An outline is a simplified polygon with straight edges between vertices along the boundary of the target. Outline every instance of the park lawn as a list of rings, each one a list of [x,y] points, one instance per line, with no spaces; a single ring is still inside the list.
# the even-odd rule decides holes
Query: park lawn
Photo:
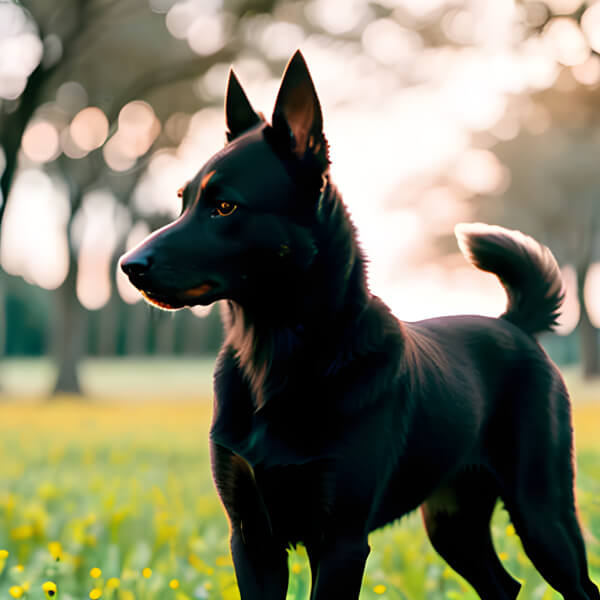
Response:
[[[227,523],[211,483],[207,439],[211,408],[209,400],[190,400],[171,404],[74,402],[67,399],[52,403],[4,402],[0,411],[0,551],[0,577],[0,598],[46,598],[42,585],[49,580],[57,585],[59,600],[94,598],[129,600],[239,599],[227,544]],[[475,593],[434,553],[423,531],[419,514],[414,514],[371,536],[372,552],[368,562],[361,599],[476,599]],[[600,405],[586,387],[580,389],[575,415],[578,452],[578,491],[581,517],[587,532],[590,563],[595,581],[600,580]],[[509,571],[526,584],[520,598],[536,600],[559,598],[538,576],[526,558],[505,512],[498,506],[493,525],[496,546]],[[290,553],[291,577],[288,599],[307,599],[310,577],[305,553],[301,550]]]

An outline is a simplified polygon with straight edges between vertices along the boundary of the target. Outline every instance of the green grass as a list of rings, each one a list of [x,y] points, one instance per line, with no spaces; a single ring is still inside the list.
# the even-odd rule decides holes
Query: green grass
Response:
[[[227,522],[213,489],[208,461],[207,435],[211,409],[207,396],[195,403],[143,404],[129,393],[123,402],[76,404],[66,400],[50,404],[8,402],[0,407],[0,547],[8,551],[8,557],[0,562],[0,599],[11,599],[11,592],[29,600],[45,598],[42,583],[50,581],[57,583],[59,600],[81,600],[97,589],[104,599],[136,600],[239,599],[228,548]],[[418,513],[373,535],[361,599],[476,600],[474,592],[432,550],[423,531]],[[571,383],[577,403],[575,416],[578,447],[578,491],[581,517],[588,536],[588,548],[593,577],[600,582],[600,464],[600,403],[592,402],[594,393],[574,379]],[[524,582],[523,599],[542,600],[558,597],[540,578],[527,560],[503,510],[498,509],[492,522],[496,546],[509,571]],[[310,577],[304,551],[290,553],[292,572],[288,599],[307,600]],[[180,582],[177,590],[168,587],[172,578]],[[89,573],[95,567],[102,571],[97,579]],[[143,575],[145,567],[153,570],[149,577]]]

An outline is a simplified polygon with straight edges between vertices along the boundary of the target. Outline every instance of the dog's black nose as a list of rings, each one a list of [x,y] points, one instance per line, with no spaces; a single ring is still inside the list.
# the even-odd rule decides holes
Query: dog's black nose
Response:
[[[131,279],[138,278],[144,275],[149,269],[152,263],[151,257],[142,255],[129,258],[121,261],[120,265],[125,274]]]

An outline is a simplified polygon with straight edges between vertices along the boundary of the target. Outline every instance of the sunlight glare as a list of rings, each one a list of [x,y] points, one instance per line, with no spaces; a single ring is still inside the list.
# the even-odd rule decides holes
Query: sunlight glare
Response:
[[[0,39],[14,36],[22,32],[27,27],[27,20],[24,10],[18,4],[10,2],[2,2],[0,5]]]
[[[496,194],[500,193],[506,189],[510,180],[510,173],[507,168],[501,164],[495,154],[488,150],[471,148],[462,154],[455,166],[453,173],[455,180],[465,188],[470,191],[476,194]]]
[[[21,276],[28,281],[46,289],[56,289],[62,284],[67,273],[69,257],[66,234],[66,227],[69,211],[68,200],[63,190],[56,187],[48,175],[39,169],[28,169],[21,172],[16,179],[9,197],[2,225],[2,235],[0,239],[0,255],[2,266],[8,273]]]
[[[421,49],[422,41],[418,33],[402,27],[392,19],[384,18],[369,23],[364,30],[362,36],[362,43],[367,53],[383,64],[392,65],[415,55]]]

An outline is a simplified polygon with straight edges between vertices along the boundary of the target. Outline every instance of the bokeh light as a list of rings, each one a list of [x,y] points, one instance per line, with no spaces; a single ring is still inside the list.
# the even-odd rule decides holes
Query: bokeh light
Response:
[[[16,16],[15,10],[7,7],[12,5],[3,2],[0,6],[0,23],[4,17],[8,20],[5,25],[5,34],[0,36],[0,98],[15,99],[23,92],[29,75],[39,63],[42,56],[43,46],[41,41],[36,34],[27,30],[27,22],[20,17]],[[21,8],[16,9],[22,12]]]
[[[38,121],[29,126],[23,135],[22,144],[22,148],[26,156],[32,161],[39,163],[43,163],[51,161],[58,155],[60,146],[58,132],[53,124],[47,121]]]
[[[596,2],[589,6],[583,14],[581,18],[581,27],[587,38],[589,44],[595,52],[600,52],[600,3]]]
[[[563,303],[561,314],[558,321],[558,324],[555,329],[559,335],[567,335],[573,331],[577,325],[580,317],[580,307],[577,295],[577,276],[574,268],[570,265],[566,265],[561,269],[564,284],[565,294],[565,299]]]
[[[111,263],[117,239],[114,224],[114,215],[116,204],[116,200],[112,194],[105,190],[98,190],[86,194],[73,226],[78,228],[77,236],[78,246],[78,263],[76,289],[77,296],[82,305],[89,310],[98,310],[109,300],[111,293],[112,270]]]
[[[579,26],[570,19],[566,18],[556,18],[551,20],[545,29],[544,34],[544,38],[550,45],[557,61],[564,65],[569,66],[578,65],[586,61],[590,55],[590,47]]]
[[[21,276],[28,281],[47,289],[54,289],[60,286],[66,277],[69,261],[69,253],[66,235],[66,228],[69,212],[69,205],[65,192],[45,173],[38,169],[27,169],[20,173],[9,198],[2,227],[2,235],[0,239],[0,259],[3,267],[8,273]]]
[[[109,125],[107,117],[102,110],[96,107],[87,107],[77,113],[70,125],[70,136],[74,143],[84,151],[88,152],[100,147],[105,141],[108,134]]]
[[[584,300],[592,323],[595,327],[600,328],[600,262],[594,262],[589,268],[584,287]]]

